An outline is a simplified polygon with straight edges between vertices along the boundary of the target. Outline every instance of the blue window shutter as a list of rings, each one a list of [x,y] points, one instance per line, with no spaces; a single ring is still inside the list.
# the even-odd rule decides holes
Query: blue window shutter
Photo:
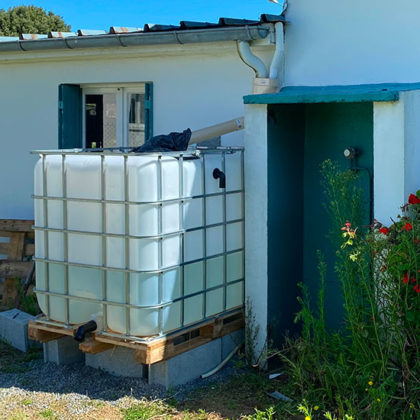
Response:
[[[59,120],[58,147],[62,149],[83,148],[82,139],[82,91],[79,85],[67,84],[61,84],[59,87]]]
[[[148,81],[145,85],[145,141],[147,141],[153,137],[153,83]]]

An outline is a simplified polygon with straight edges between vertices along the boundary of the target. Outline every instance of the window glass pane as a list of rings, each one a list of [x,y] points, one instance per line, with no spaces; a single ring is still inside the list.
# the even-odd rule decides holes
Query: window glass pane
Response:
[[[117,113],[116,106],[116,95],[112,93],[108,93],[104,94],[100,94],[86,95],[85,100],[86,143],[86,148],[116,147],[117,144],[116,139],[116,117]]]
[[[145,112],[144,107],[145,95],[137,93],[128,93],[128,142],[129,146],[138,146],[144,144],[145,132]]]
[[[103,110],[103,146],[104,148],[117,146],[116,134],[117,126],[116,122],[117,114],[116,95],[111,93],[103,94],[104,109]]]

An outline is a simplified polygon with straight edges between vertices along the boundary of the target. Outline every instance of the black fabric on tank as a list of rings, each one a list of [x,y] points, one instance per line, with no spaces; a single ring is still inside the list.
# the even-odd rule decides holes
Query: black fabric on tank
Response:
[[[189,142],[191,138],[192,131],[188,128],[182,132],[173,132],[167,135],[160,135],[153,137],[141,146],[136,148],[132,149],[132,152],[138,153],[155,152],[164,152],[179,151],[183,151],[187,150]]]

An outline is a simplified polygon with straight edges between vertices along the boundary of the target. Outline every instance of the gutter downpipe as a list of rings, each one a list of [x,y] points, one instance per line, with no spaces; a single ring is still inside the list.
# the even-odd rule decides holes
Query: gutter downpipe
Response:
[[[275,53],[273,57],[269,72],[269,79],[278,79],[279,77],[280,70],[282,66],[284,58],[284,40],[283,23],[277,22],[275,25],[275,38],[276,46]]]
[[[280,82],[279,78],[284,56],[284,42],[283,23],[278,21],[275,25],[275,52],[269,70],[266,67],[262,60],[251,52],[249,41],[237,41],[238,52],[240,57],[243,62],[254,70],[256,76],[253,85],[253,94],[257,94],[274,93],[278,91],[280,87]]]
[[[253,69],[255,73],[257,78],[268,78],[268,72],[264,63],[261,59],[252,53],[249,42],[247,41],[237,41],[238,52],[240,57],[244,63]]]

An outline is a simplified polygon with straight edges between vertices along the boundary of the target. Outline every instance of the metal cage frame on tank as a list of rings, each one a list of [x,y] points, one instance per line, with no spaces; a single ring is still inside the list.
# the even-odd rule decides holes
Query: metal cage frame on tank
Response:
[[[182,152],[147,153],[135,154],[129,148],[54,150],[39,150],[31,152],[40,156],[42,171],[42,194],[34,194],[33,199],[42,201],[42,226],[34,225],[35,235],[42,235],[43,243],[43,257],[36,255],[34,260],[38,266],[44,265],[45,288],[35,287],[38,298],[45,296],[45,323],[52,325],[70,327],[69,310],[69,300],[90,302],[100,305],[102,312],[102,322],[96,333],[105,336],[130,338],[138,341],[147,340],[148,336],[140,336],[132,334],[131,325],[131,309],[149,309],[158,310],[158,333],[153,336],[165,336],[178,332],[214,318],[221,314],[233,313],[244,306],[245,294],[245,234],[244,225],[245,217],[244,194],[244,149],[240,147],[219,147],[215,148],[195,147]],[[66,158],[73,155],[100,156],[101,184],[101,199],[83,198],[71,198],[67,196]],[[129,201],[128,194],[129,189],[128,162],[130,156],[141,156],[157,157],[158,168],[157,173],[158,201]],[[221,154],[221,173],[226,174],[226,155],[240,153],[241,179],[241,188],[229,192],[224,187],[221,192],[210,193],[206,191],[206,156],[213,154]],[[181,257],[179,265],[181,280],[181,294],[178,298],[162,303],[162,275],[175,267],[162,267],[162,243],[166,237],[179,235],[179,253]],[[102,237],[102,265],[94,265],[69,262],[68,253],[69,246],[68,241],[69,234],[95,235]],[[71,201],[96,203],[101,205],[102,232],[88,232],[68,229],[68,205]],[[69,267],[74,267],[101,269],[102,281],[101,299],[71,295],[69,289]],[[155,305],[137,305],[130,302],[130,277],[132,273],[144,273],[157,275],[159,283],[159,303]],[[150,204],[158,207],[158,235],[150,236],[133,236],[129,234],[130,211],[129,205]],[[132,238],[137,239],[158,239],[158,252],[159,266],[158,270],[130,270],[130,242]],[[123,156],[124,162],[124,200],[107,200],[105,196],[105,175],[104,164],[106,156]],[[169,156],[178,160],[179,186],[179,198],[168,200],[162,200],[162,159]],[[202,195],[184,197],[184,162],[188,160],[202,158],[201,171]],[[61,167],[62,197],[48,195],[46,159],[50,155],[61,156]],[[125,268],[107,267],[107,238],[117,236],[125,239]],[[111,234],[106,231],[106,204],[120,204],[124,206],[124,216],[125,230],[124,234]],[[195,293],[185,294],[185,267],[196,262],[203,262],[203,274],[204,278],[203,289]],[[125,281],[125,303],[107,300],[107,276],[110,271],[123,272]],[[202,199],[202,226],[187,229],[183,225],[184,204],[193,199]],[[202,231],[203,258],[191,261],[185,261],[185,234],[198,230]],[[169,202],[179,203],[179,228],[178,232],[164,233],[162,229],[162,206]],[[181,311],[180,326],[169,331],[163,331],[162,322],[163,308],[180,301]],[[223,257],[223,281],[221,286],[208,287],[207,281],[208,259]],[[202,294],[202,318],[195,323],[185,324],[185,300]],[[223,253],[207,256],[207,230],[219,226],[223,229]],[[219,223],[207,224],[207,199],[213,197],[221,197],[223,204],[223,220]],[[118,307],[125,311],[125,334],[108,329],[108,307]],[[48,232],[61,232],[63,236],[63,261],[49,259]],[[55,263],[64,265],[63,293],[51,292],[48,265]],[[55,200],[62,201],[62,217],[63,229],[48,227],[48,203]],[[223,310],[206,317],[207,293],[223,288]],[[228,255],[242,252],[242,277],[228,283]],[[227,221],[227,197],[232,194],[241,194],[241,218]],[[228,225],[241,223],[241,236],[242,242],[239,248],[227,251],[227,237]],[[65,301],[64,322],[57,322],[50,318],[50,300],[55,297],[61,298]],[[236,284],[242,284],[242,295],[241,304],[233,308],[227,308],[227,299],[228,287]]]

